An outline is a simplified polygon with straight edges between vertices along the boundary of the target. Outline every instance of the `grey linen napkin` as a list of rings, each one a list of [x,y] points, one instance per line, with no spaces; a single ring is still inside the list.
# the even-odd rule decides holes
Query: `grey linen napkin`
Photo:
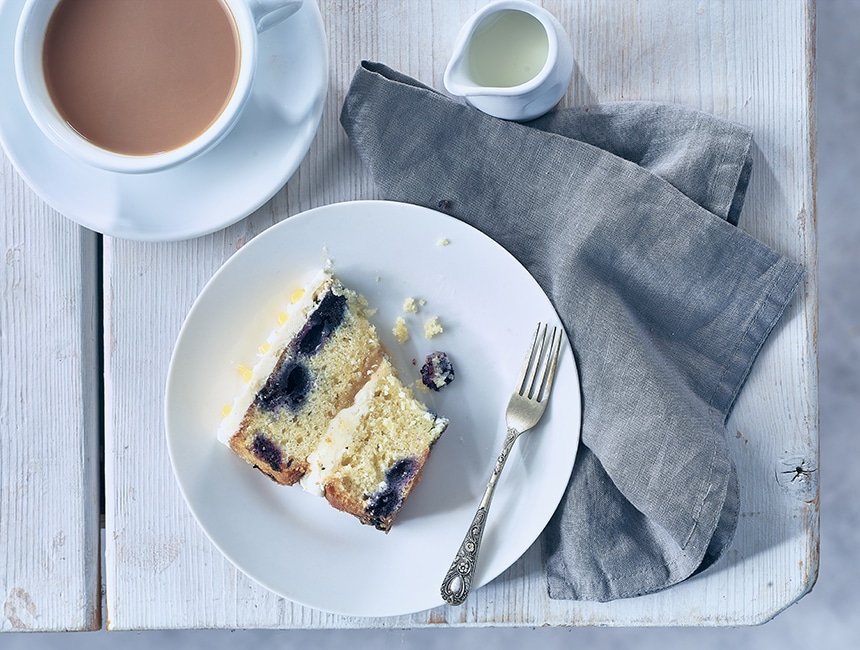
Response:
[[[579,366],[583,404],[582,443],[566,493],[541,539],[550,598],[604,601],[649,593],[671,586],[713,563],[731,540],[739,512],[739,487],[726,442],[725,421],[759,351],[798,286],[803,273],[798,266],[736,227],[751,169],[750,130],[689,109],[653,103],[621,103],[560,110],[525,125],[494,119],[380,64],[363,62],[355,75],[342,110],[341,123],[384,198],[442,210],[478,228],[507,248],[531,273],[550,298],[567,330]]]

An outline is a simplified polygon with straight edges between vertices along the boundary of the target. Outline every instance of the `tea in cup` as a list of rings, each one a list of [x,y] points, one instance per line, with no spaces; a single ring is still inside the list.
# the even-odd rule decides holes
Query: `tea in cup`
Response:
[[[54,144],[77,160],[113,172],[140,173],[166,169],[204,153],[221,141],[236,124],[250,95],[256,67],[258,33],[299,10],[301,0],[30,0],[25,3],[16,33],[15,52],[16,77],[24,103],[36,124]]]

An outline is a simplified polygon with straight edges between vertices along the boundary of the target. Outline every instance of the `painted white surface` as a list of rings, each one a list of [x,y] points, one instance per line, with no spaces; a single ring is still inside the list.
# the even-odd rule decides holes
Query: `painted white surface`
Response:
[[[168,359],[180,324],[198,291],[220,264],[254,235],[291,214],[328,202],[374,197],[373,185],[353,154],[337,119],[353,71],[362,58],[378,60],[439,88],[454,36],[462,22],[483,3],[472,0],[441,2],[322,3],[321,9],[329,38],[331,86],[320,130],[307,158],[283,191],[248,219],[214,235],[186,243],[150,245],[111,240],[106,242],[108,340],[106,353],[108,501],[107,524],[107,610],[111,629],[198,627],[254,628],[413,627],[424,625],[611,625],[748,624],[764,621],[801,596],[814,580],[817,564],[817,471],[793,482],[783,480],[799,456],[810,469],[817,469],[817,376],[814,344],[816,279],[811,128],[811,11],[805,2],[545,2],[570,33],[578,67],[565,104],[571,105],[617,99],[643,99],[683,103],[753,126],[756,141],[755,168],[741,227],[807,266],[808,281],[762,355],[731,420],[730,437],[743,488],[743,511],[738,535],[725,558],[708,573],[657,595],[607,604],[550,601],[546,595],[537,546],[459,609],[443,607],[418,614],[381,619],[335,616],[304,608],[272,595],[235,570],[206,539],[183,504],[167,463],[159,408]]]
[[[362,58],[376,59],[438,88],[454,35],[462,22],[483,3],[476,0],[320,4],[329,37],[330,87],[320,132],[296,175],[277,196],[247,219],[223,231],[189,242],[156,245],[105,239],[105,400],[107,485],[106,544],[107,625],[113,629],[205,628],[280,628],[470,626],[745,624],[763,622],[806,592],[817,574],[818,477],[817,322],[817,276],[813,164],[812,101],[814,10],[803,1],[689,3],[683,0],[542,2],[562,21],[572,39],[577,67],[565,106],[627,98],[680,102],[753,126],[758,149],[741,227],[807,266],[807,283],[764,350],[730,422],[729,433],[742,484],[742,523],[727,556],[704,575],[658,595],[601,605],[547,600],[536,547],[497,580],[475,593],[462,609],[442,608],[418,615],[388,619],[353,619],[321,614],[276,597],[238,573],[203,536],[183,502],[169,468],[161,419],[163,386],[173,341],[195,296],[223,261],[261,230],[299,211],[334,201],[376,197],[371,182],[352,152],[336,120],[353,71]],[[331,634],[330,642],[381,639],[368,631],[357,637]],[[811,472],[792,482],[788,473],[799,458]],[[686,635],[636,633],[635,639],[687,639]],[[406,632],[381,638],[403,646]],[[577,634],[550,637],[562,642],[587,638]],[[605,639],[630,638],[624,630],[614,630]],[[511,639],[510,631],[496,630],[493,639]],[[16,542],[14,553],[30,547]]]
[[[15,173],[8,159],[0,152],[0,631],[97,629],[100,625],[99,540],[99,444],[97,334],[97,236],[65,220],[46,206]]]

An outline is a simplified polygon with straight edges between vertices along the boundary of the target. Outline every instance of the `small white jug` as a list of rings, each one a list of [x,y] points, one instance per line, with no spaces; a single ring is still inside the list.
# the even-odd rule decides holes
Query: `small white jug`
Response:
[[[501,0],[487,5],[469,19],[458,34],[453,54],[444,74],[444,85],[451,94],[463,97],[476,108],[490,115],[508,120],[523,121],[533,119],[549,111],[563,97],[570,82],[573,66],[572,48],[567,34],[557,19],[544,9],[524,0]]]

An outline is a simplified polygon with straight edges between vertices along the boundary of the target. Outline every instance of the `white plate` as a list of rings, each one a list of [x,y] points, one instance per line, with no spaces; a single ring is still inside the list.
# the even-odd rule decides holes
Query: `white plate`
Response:
[[[256,84],[243,116],[225,140],[202,157],[161,173],[130,175],[99,170],[77,162],[55,147],[42,133],[27,113],[16,84],[13,55],[14,33],[24,0],[5,0],[0,8],[0,142],[21,176],[51,207],[82,226],[112,236],[134,240],[161,241],[185,239],[213,232],[247,216],[273,196],[294,173],[307,152],[318,127],[327,91],[328,71],[326,39],[317,4],[309,0],[297,14],[261,35]]]
[[[167,442],[176,477],[190,508],[209,537],[238,568],[272,591],[305,605],[346,615],[383,616],[410,613],[441,605],[440,584],[472,518],[505,434],[503,414],[537,321],[561,325],[548,299],[528,272],[499,244],[462,222],[429,209],[392,202],[367,201],[329,205],[291,217],[261,234],[240,250],[214,275],[189,312],[174,349],[166,387]],[[278,486],[215,440],[222,409],[242,387],[237,365],[250,367],[290,293],[319,269],[326,254],[332,259],[335,273],[379,310],[372,318],[407,384],[418,379],[422,357],[438,348],[450,353],[457,379],[438,393],[416,393],[433,409],[451,421],[427,462],[423,476],[388,536],[329,506],[326,501],[295,487]],[[579,440],[580,392],[574,357],[565,338],[553,396],[540,425],[517,442],[501,479],[490,514],[476,578],[476,587],[489,582],[517,560],[537,538],[557,506],[569,478]],[[397,316],[404,316],[413,336],[400,346],[390,332]],[[429,341],[423,337],[423,321],[437,315],[445,331]],[[418,314],[403,314],[402,307],[407,296],[427,301]]]

